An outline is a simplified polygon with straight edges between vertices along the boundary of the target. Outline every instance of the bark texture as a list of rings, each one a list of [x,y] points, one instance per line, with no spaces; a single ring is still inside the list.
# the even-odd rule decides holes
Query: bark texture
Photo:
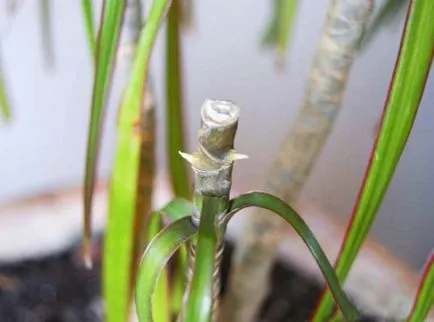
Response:
[[[265,185],[265,190],[289,202],[293,201],[298,195],[306,181],[325,143],[340,109],[348,77],[372,10],[372,1],[360,0],[333,0],[330,5],[323,36],[320,41],[310,74],[303,105],[294,124],[283,141],[279,152],[273,164]],[[267,294],[269,273],[278,243],[284,231],[281,219],[265,210],[258,209],[252,214],[252,218],[246,225],[234,256],[234,264],[225,311],[226,321],[248,322],[253,321],[262,301]]]

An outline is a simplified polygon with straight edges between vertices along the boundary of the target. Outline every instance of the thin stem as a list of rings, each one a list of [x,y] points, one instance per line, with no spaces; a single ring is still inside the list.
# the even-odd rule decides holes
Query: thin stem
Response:
[[[183,107],[182,82],[182,56],[180,40],[180,35],[181,5],[180,1],[174,1],[169,10],[167,20],[166,47],[166,98],[167,110],[166,115],[167,119],[166,123],[167,135],[167,148],[170,178],[172,186],[175,196],[186,198],[191,198],[190,185],[190,179],[188,174],[186,165],[178,155],[178,151],[185,150]]]

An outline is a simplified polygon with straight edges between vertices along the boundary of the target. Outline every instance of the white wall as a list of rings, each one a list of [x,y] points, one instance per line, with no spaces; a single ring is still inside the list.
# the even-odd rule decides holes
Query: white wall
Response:
[[[235,171],[236,189],[245,190],[260,188],[280,141],[291,124],[303,98],[306,80],[314,51],[324,22],[328,1],[301,1],[295,31],[287,57],[287,67],[284,73],[276,73],[273,54],[260,49],[259,41],[270,13],[270,1],[219,1],[203,0],[195,2],[195,29],[184,37],[184,63],[189,148],[194,150],[199,118],[198,111],[205,98],[225,98],[233,100],[243,108],[236,148],[250,156],[250,160],[240,162]],[[38,1],[26,1],[15,19],[6,21],[3,7],[0,18],[3,59],[14,104],[14,125],[0,128],[0,201],[3,202],[65,185],[76,185],[81,183],[84,167],[84,160],[92,76],[91,63],[85,39],[79,1],[54,1],[54,35],[56,68],[50,72],[44,68],[38,17]],[[341,113],[328,143],[302,196],[344,220],[349,217],[373,141],[373,129],[382,109],[399,42],[401,26],[384,30],[366,53],[361,55],[354,66]],[[412,136],[372,233],[396,254],[419,268],[434,245],[433,193],[434,189],[434,148],[430,142],[434,136],[434,109],[434,83],[431,75]],[[111,166],[114,138],[116,104],[121,86],[119,80],[114,88],[108,116],[101,161],[101,174],[107,176]],[[159,101],[163,107],[164,58],[163,37],[159,38],[153,59],[153,70]],[[164,112],[159,109],[160,130],[159,143],[160,170],[164,172]]]

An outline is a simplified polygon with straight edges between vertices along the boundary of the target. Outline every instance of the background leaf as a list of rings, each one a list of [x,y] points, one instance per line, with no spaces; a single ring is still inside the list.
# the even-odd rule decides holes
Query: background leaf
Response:
[[[263,45],[267,47],[275,47],[277,52],[277,61],[280,66],[283,66],[285,62],[286,51],[289,43],[293,28],[298,6],[298,0],[274,0],[274,8],[272,17],[262,41]]]
[[[95,33],[94,12],[93,7],[92,0],[82,0],[82,4],[83,16],[85,23],[86,34],[88,43],[91,52],[92,58],[94,60],[95,60],[96,50],[96,38]]]
[[[341,282],[345,280],[358,253],[369,232],[387,190],[407,141],[421,100],[432,61],[432,57],[434,41],[434,25],[431,20],[434,15],[434,2],[430,0],[417,0],[410,2],[407,19],[405,24],[401,46],[382,118],[382,125],[375,144],[373,148],[363,184],[350,221],[335,267],[338,278]],[[324,321],[333,311],[333,301],[327,289],[323,295],[314,317],[314,321]]]
[[[11,106],[10,101],[8,96],[7,87],[6,85],[1,62],[0,63],[0,114],[1,114],[4,121],[8,123],[11,121]]]
[[[111,82],[111,75],[114,67],[115,57],[123,16],[125,1],[121,0],[106,0],[103,7],[102,16],[99,33],[97,41],[97,46],[95,70],[89,127],[86,157],[86,163],[84,183],[84,238],[83,238],[85,262],[87,266],[91,266],[90,246],[91,230],[92,196],[95,184],[95,177],[98,154],[101,138],[101,132],[106,103]]]
[[[181,62],[182,58],[180,40],[181,5],[180,1],[174,1],[169,10],[167,20],[166,63],[166,87],[167,121],[166,125],[167,133],[167,148],[170,178],[175,196],[190,199],[190,182],[186,164],[179,156],[178,151],[186,151],[184,132],[182,85],[182,77]]]

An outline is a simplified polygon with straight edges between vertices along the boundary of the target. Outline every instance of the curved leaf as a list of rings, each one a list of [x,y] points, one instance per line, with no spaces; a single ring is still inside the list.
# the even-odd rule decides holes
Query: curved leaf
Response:
[[[150,242],[143,255],[138,273],[136,289],[136,304],[138,317],[140,322],[153,322],[153,314],[152,310],[154,301],[154,295],[158,280],[161,273],[169,260],[179,247],[194,237],[197,231],[193,224],[190,216],[179,219],[170,224],[165,228]]]
[[[404,30],[397,62],[382,117],[382,124],[370,157],[363,184],[359,192],[359,196],[354,208],[353,212],[335,267],[337,276],[341,282],[345,280],[356,257],[371,227],[388,188],[407,141],[420,104],[431,65],[434,46],[434,25],[431,20],[434,15],[434,2],[430,0],[418,0],[410,2],[407,19]],[[333,312],[333,300],[328,290],[326,290],[316,311],[314,321],[323,321]]]
[[[176,196],[186,198],[191,198],[190,187],[190,180],[185,162],[179,157],[178,151],[186,151],[183,123],[183,102],[182,91],[181,48],[180,43],[181,1],[174,1],[169,10],[167,19],[166,48],[166,98],[167,110],[166,114],[167,120],[166,126],[167,132],[167,148],[170,178],[173,190]]]
[[[422,278],[420,282],[418,291],[416,296],[414,302],[410,315],[408,318],[408,322],[412,322],[425,321],[430,311],[434,305],[434,253],[432,253],[422,275]]]
[[[103,6],[101,23],[97,42],[97,46],[95,70],[91,108],[91,113],[89,125],[86,158],[86,163],[84,183],[84,235],[83,239],[85,262],[87,266],[92,266],[90,253],[91,245],[91,225],[92,199],[95,182],[95,175],[100,142],[102,125],[106,102],[111,82],[111,76],[114,66],[114,60],[121,28],[125,4],[125,0],[105,0]]]
[[[169,221],[172,222],[186,216],[191,216],[193,213],[193,209],[194,209],[193,205],[189,200],[182,198],[174,198],[162,209],[160,210]]]
[[[340,307],[346,319],[353,321],[360,318],[360,314],[350,301],[342,289],[331,265],[321,247],[310,229],[297,212],[288,205],[282,200],[270,194],[262,192],[251,192],[239,196],[231,201],[226,221],[229,221],[235,213],[244,208],[251,207],[258,207],[270,210],[285,219],[294,229],[303,240],[313,256],[321,270],[331,290],[333,295]]]
[[[82,0],[82,5],[83,15],[85,23],[86,33],[88,44],[91,51],[92,59],[95,60],[96,50],[96,40],[94,22],[94,12],[93,7],[92,0]]]

